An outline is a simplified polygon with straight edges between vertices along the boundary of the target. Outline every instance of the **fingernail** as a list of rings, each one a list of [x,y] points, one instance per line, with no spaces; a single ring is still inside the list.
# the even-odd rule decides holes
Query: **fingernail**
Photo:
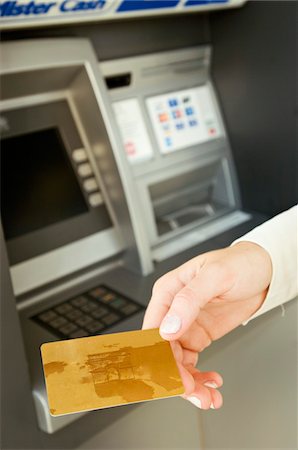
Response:
[[[180,317],[176,316],[166,316],[163,321],[160,328],[160,331],[167,334],[173,334],[177,332],[181,327],[181,321]]]
[[[196,407],[201,408],[202,408],[202,405],[200,399],[198,399],[198,398],[194,396],[189,396],[191,397],[187,397],[187,401],[188,400],[196,406]]]
[[[211,403],[210,406],[211,409],[215,409],[215,407],[213,403]]]
[[[216,383],[211,381],[208,381],[204,383],[204,386],[212,388],[216,388],[218,387]]]

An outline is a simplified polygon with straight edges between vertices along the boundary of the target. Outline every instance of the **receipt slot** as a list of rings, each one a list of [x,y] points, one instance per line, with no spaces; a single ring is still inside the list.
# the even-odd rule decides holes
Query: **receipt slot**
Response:
[[[211,48],[207,46],[104,62],[99,65],[105,77],[122,141],[122,151],[126,153],[129,166],[118,167],[123,176],[131,179],[131,189],[128,193],[128,203],[138,206],[138,216],[132,219],[134,227],[143,238],[140,244],[140,253],[145,252],[150,254],[143,269],[144,273],[150,271],[154,261],[160,261],[218,234],[247,220],[249,216],[241,210],[238,186],[228,139],[216,95],[210,75]]]
[[[104,286],[96,285],[99,274],[110,272],[120,265],[133,269],[140,269],[130,218],[122,185],[118,173],[112,147],[117,139],[113,130],[113,117],[103,80],[98,68],[98,62],[88,41],[75,39],[6,42],[1,45],[1,81],[2,93],[0,105],[1,115],[1,215],[10,267],[10,271],[17,308],[20,314],[31,377],[33,394],[40,428],[50,434],[76,419],[81,415],[54,418],[49,415],[38,346],[50,340],[80,337],[100,333],[142,311],[144,307]]]

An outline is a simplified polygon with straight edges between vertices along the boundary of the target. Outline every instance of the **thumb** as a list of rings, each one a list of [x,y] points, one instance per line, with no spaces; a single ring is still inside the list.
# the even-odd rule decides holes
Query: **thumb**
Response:
[[[224,271],[221,265],[215,263],[211,263],[202,267],[198,274],[176,294],[169,309],[162,322],[160,328],[160,333],[163,338],[169,340],[176,340],[187,331],[199,315],[200,311],[208,301],[225,293],[227,289],[227,285]]]

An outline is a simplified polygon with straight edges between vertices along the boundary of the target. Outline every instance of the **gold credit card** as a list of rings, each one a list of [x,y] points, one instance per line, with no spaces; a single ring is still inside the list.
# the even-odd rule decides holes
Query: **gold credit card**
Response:
[[[41,346],[41,351],[50,412],[54,416],[97,409],[179,395],[184,393],[184,387],[169,343],[160,337],[158,329],[133,331],[46,343]]]

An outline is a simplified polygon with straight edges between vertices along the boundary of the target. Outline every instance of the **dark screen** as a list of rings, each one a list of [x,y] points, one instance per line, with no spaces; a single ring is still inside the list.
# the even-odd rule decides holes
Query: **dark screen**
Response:
[[[4,231],[6,239],[11,239],[56,223],[88,211],[88,208],[75,175],[58,129],[53,128],[4,139],[1,140],[1,213]]]

